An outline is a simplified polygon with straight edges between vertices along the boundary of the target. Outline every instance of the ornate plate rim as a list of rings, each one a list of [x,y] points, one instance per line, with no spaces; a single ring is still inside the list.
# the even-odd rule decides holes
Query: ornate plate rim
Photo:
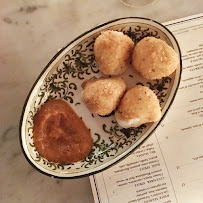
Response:
[[[178,90],[181,79],[182,69],[182,63],[181,50],[179,45],[175,37],[169,29],[162,24],[154,20],[148,18],[140,17],[121,17],[123,18],[118,18],[96,26],[80,35],[70,42],[65,46],[58,51],[52,58],[39,75],[32,86],[30,90],[24,103],[20,119],[19,128],[19,139],[21,147],[22,150],[24,155],[28,162],[33,167],[38,171],[41,173],[54,178],[65,179],[72,179],[81,177],[85,177],[96,174],[109,168],[126,158],[128,156],[137,148],[142,144],[150,137],[160,124],[165,117],[174,100]],[[156,125],[148,135],[148,136],[141,140],[139,144],[138,144],[132,149],[123,156],[106,166],[98,170],[89,173],[85,173],[80,175],[78,174],[73,175],[75,176],[58,176],[45,172],[40,169],[35,165],[32,162],[25,151],[22,138],[23,137],[22,130],[25,112],[29,99],[34,89],[44,73],[59,55],[67,48],[79,39],[97,29],[118,21],[125,20],[131,20],[129,19],[141,20],[150,21],[156,24],[157,24],[167,31],[171,36],[175,42],[180,55],[180,68],[179,72],[180,72],[176,87],[172,96],[171,100],[162,117],[159,122],[155,123],[155,125]]]

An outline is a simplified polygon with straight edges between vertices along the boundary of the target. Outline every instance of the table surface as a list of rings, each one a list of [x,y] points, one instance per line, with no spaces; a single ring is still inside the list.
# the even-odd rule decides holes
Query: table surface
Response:
[[[26,160],[21,150],[19,139],[19,122],[21,113],[25,99],[29,91],[39,74],[59,48],[62,47],[82,33],[101,23],[117,18],[131,16],[139,16],[153,19],[160,22],[164,22],[191,15],[203,12],[203,0],[196,0],[194,4],[191,0],[178,1],[176,0],[159,0],[154,4],[144,7],[139,7],[135,8],[126,6],[118,0],[85,0],[45,0],[41,1],[33,0],[14,0],[10,1],[6,0],[1,0],[0,5],[0,96],[1,94],[0,106],[0,202],[38,202],[69,202],[73,203],[80,202],[89,203],[94,202],[88,177],[68,180],[55,179],[45,176],[34,169]]]

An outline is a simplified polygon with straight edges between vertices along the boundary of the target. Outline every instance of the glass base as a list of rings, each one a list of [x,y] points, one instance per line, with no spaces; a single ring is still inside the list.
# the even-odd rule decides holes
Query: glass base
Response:
[[[155,2],[156,1],[158,0],[120,0],[121,2],[128,6],[137,7],[146,6]]]

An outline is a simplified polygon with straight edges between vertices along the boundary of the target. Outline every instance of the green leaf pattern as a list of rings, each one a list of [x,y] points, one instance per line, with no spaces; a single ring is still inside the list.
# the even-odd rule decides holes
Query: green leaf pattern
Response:
[[[40,156],[34,145],[32,136],[33,128],[33,119],[35,114],[42,104],[48,100],[59,98],[66,100],[75,106],[81,103],[74,98],[81,82],[84,82],[87,78],[98,73],[99,71],[96,65],[93,52],[93,46],[96,36],[88,38],[91,39],[83,41],[70,50],[63,58],[60,64],[56,66],[53,72],[45,78],[44,82],[40,88],[36,99],[33,103],[33,107],[27,117],[27,134],[29,137],[29,143],[35,154],[34,160],[42,165],[46,166],[51,170],[80,170],[83,168],[89,168],[94,165],[101,164],[107,159],[111,160],[114,157],[119,155],[119,151],[125,150],[125,146],[131,146],[136,142],[146,129],[146,125],[138,126],[140,127],[126,130],[121,128],[117,123],[112,115],[110,116],[112,119],[109,125],[103,123],[100,130],[108,137],[108,141],[103,140],[100,132],[93,132],[93,137],[94,141],[92,150],[88,157],[83,160],[78,163],[64,164],[54,163],[47,160]],[[147,85],[156,93],[161,104],[165,102],[169,85],[171,81],[170,76],[161,80],[156,80],[152,82],[148,82]],[[123,27],[118,29],[131,37],[135,43],[136,43],[144,37],[149,36],[153,36],[159,38],[158,33],[149,29],[143,29],[139,26],[127,28]],[[78,82],[73,82],[72,78],[77,79]],[[141,81],[139,84],[144,85]]]

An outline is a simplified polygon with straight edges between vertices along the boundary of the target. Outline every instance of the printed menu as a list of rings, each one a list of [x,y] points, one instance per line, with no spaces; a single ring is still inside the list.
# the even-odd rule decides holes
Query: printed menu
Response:
[[[177,39],[180,45],[182,54],[183,66],[182,76],[178,92],[171,108],[167,115],[159,127],[151,137],[128,157],[116,165],[98,174],[91,176],[90,180],[94,197],[95,203],[155,203],[159,202],[164,203],[203,203],[203,14],[200,14],[164,23],[170,29]]]

